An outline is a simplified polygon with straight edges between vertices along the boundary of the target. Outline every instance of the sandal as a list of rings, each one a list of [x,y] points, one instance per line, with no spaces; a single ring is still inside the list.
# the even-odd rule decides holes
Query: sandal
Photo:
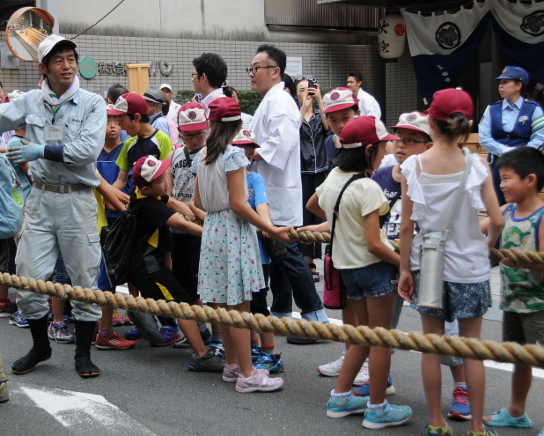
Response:
[[[520,417],[513,418],[508,412],[506,408],[502,408],[501,410],[492,414],[489,421],[484,420],[484,424],[486,425],[498,427],[508,427],[525,428],[529,428],[532,426],[532,422],[525,413]]]

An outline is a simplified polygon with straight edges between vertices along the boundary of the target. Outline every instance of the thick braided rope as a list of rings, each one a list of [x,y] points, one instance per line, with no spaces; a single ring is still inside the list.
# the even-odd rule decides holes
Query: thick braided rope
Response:
[[[544,252],[533,252],[535,251],[522,252],[506,249],[489,248],[489,257],[496,261],[500,261],[505,257],[516,263],[540,265],[544,265]],[[290,229],[288,233],[289,237],[293,240],[297,240],[303,242],[307,242],[330,243],[330,233],[322,232],[298,231],[294,229]],[[389,243],[393,246],[396,251],[399,251],[399,247],[398,243],[389,239]]]
[[[292,335],[315,339],[322,339],[346,343],[412,350],[428,353],[466,357],[482,360],[491,360],[544,367],[544,347],[533,345],[522,346],[515,343],[505,343],[501,344],[491,341],[480,341],[468,338],[450,336],[426,335],[416,332],[405,333],[399,330],[387,330],[383,328],[371,329],[365,326],[356,327],[349,325],[338,326],[331,323],[326,324],[316,321],[297,320],[289,318],[266,317],[260,314],[252,315],[247,312],[228,311],[224,309],[213,309],[209,307],[191,306],[185,303],[179,303],[128,296],[84,288],[41,281],[4,273],[0,275],[0,284],[10,287],[77,301],[177,318],[187,319],[272,333],[285,336]]]

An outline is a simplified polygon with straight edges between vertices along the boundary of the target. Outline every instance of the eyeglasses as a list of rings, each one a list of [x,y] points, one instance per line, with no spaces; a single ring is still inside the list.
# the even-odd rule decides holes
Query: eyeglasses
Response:
[[[408,146],[411,146],[420,143],[426,143],[429,141],[419,141],[412,138],[402,138],[399,140],[397,140],[391,141],[397,145],[399,145],[401,142]]]
[[[316,79],[311,76],[300,76],[296,77],[295,81],[300,82],[298,81],[306,80],[310,82],[316,82]]]
[[[196,76],[199,74],[194,72],[192,74],[191,72],[191,76],[193,79],[195,75]]]
[[[256,75],[259,69],[265,69],[276,68],[280,68],[277,66],[251,66],[253,67],[246,68],[246,72],[248,75],[252,73],[254,74],[252,75]]]
[[[194,134],[190,134],[185,132],[181,132],[181,135],[184,140],[202,139],[206,134],[206,132],[201,132]]]

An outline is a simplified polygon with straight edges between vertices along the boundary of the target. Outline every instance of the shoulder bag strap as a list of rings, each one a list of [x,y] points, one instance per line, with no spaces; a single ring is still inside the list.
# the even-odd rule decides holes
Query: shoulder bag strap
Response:
[[[442,235],[440,242],[440,246],[443,248],[445,244],[445,241],[453,223],[455,217],[459,211],[464,194],[465,188],[473,161],[474,156],[472,154],[468,153],[466,161],[466,166],[461,179],[460,184],[456,192],[454,201],[447,220],[443,230]]]
[[[332,256],[332,249],[334,232],[336,220],[339,214],[339,207],[342,195],[346,189],[350,184],[356,180],[367,177],[366,173],[361,173],[353,176],[346,182],[339,194],[333,211],[333,216],[331,230],[331,238],[329,246],[329,251]]]
[[[187,167],[188,166],[190,167],[192,163],[192,159],[190,157],[187,145],[186,144],[183,148],[186,160],[188,163]]]

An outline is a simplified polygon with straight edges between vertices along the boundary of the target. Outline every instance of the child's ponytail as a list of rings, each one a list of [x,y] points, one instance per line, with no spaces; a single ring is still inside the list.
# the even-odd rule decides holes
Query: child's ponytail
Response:
[[[447,121],[434,120],[441,134],[452,140],[459,137],[459,146],[463,145],[468,139],[470,133],[471,127],[471,121],[463,114],[458,112],[450,115]]]
[[[471,123],[474,107],[472,100],[469,94],[461,89],[455,88],[450,88],[438,91],[434,94],[432,103],[427,112],[430,117],[434,120],[439,133],[445,136],[450,140],[457,140],[460,146],[466,142],[470,133]]]

